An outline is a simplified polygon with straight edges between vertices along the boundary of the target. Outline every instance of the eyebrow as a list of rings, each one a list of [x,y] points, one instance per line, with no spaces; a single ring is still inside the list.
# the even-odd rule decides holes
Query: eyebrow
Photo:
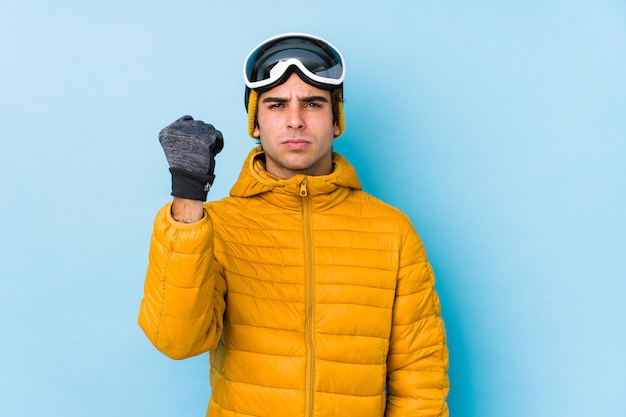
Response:
[[[322,96],[308,96],[298,100],[305,103],[318,102],[328,103],[329,101],[326,97]],[[289,99],[280,97],[267,97],[263,99],[263,103],[285,103],[289,101]]]

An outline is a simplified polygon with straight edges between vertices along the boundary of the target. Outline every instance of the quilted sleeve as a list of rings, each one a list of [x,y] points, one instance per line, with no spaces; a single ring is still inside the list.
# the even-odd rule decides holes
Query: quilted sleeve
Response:
[[[215,260],[213,254],[213,228],[206,209],[204,218],[199,222],[192,224],[183,224],[172,220],[170,212],[171,202],[161,209],[156,217],[149,252],[149,263],[144,288],[144,296],[141,303],[138,321],[146,336],[159,351],[174,359],[183,359],[203,353],[216,347],[221,336],[223,325],[225,286],[221,267]]]
[[[392,316],[393,323],[390,339],[390,347],[387,362],[387,387],[388,391],[386,417],[406,416],[437,417],[445,417],[449,415],[446,400],[449,388],[447,372],[448,366],[448,354],[444,324],[440,314],[439,298],[434,288],[435,279],[422,242],[412,227],[401,250],[399,271],[394,308]]]

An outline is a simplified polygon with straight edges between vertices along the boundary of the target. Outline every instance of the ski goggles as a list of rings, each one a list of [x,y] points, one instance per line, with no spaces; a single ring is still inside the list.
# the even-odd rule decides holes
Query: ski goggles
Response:
[[[330,43],[318,37],[301,33],[288,33],[273,37],[263,42],[253,49],[244,61],[243,72],[245,83],[248,88],[260,91],[267,90],[285,81],[287,76],[295,71],[306,78],[313,85],[320,88],[326,89],[341,85],[345,76],[345,65],[341,53]]]

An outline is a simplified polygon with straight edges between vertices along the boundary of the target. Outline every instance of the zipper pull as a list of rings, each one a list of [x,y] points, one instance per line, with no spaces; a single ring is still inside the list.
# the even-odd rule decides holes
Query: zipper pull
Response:
[[[306,185],[307,185],[306,178],[305,178],[300,185],[300,196],[302,197],[306,197],[308,194],[307,188]]]

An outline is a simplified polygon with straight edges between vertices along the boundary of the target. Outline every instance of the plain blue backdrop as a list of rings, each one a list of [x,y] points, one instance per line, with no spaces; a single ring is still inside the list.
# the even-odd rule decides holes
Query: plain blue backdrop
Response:
[[[450,348],[450,410],[453,417],[626,416],[626,217],[626,4],[622,0],[518,1],[294,1],[60,1],[3,0],[0,10],[0,175],[2,179],[0,218],[0,416],[202,416],[210,393],[207,355],[178,362],[164,357],[149,344],[136,324],[153,216],[170,197],[168,168],[157,139],[158,130],[185,113],[212,123],[223,131],[227,145],[218,160],[216,184],[209,198],[226,196],[253,141],[247,137],[241,62],[251,48],[267,37],[289,31],[313,32],[340,47],[347,61],[346,132],[335,145],[357,168],[366,190],[407,212],[424,240],[436,272]]]

